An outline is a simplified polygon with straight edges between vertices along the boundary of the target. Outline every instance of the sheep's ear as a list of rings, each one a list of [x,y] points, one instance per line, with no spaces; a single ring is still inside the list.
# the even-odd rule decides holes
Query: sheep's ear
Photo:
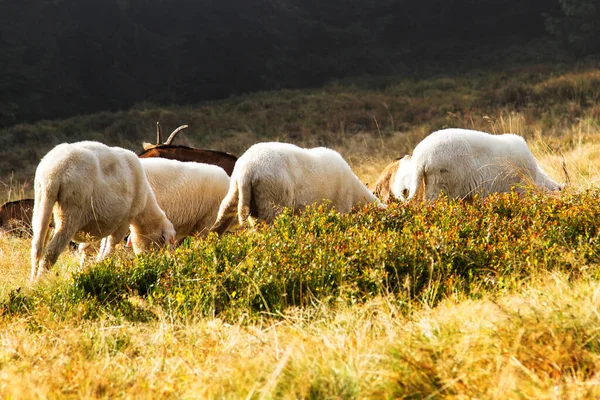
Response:
[[[143,142],[142,145],[144,150],[148,150],[156,146],[152,144],[147,142]]]

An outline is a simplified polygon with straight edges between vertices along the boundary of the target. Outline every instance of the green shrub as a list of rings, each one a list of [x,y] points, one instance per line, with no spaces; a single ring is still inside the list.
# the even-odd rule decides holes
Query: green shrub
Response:
[[[0,315],[5,316],[11,316],[24,313],[28,313],[32,311],[35,306],[33,298],[22,293],[20,288],[10,291],[7,299],[0,305]]]
[[[289,307],[306,307],[317,301],[342,298],[348,301],[362,301],[380,293],[395,293],[409,301],[422,301],[433,305],[443,298],[458,293],[464,296],[475,296],[479,293],[511,289],[537,271],[558,269],[577,274],[580,269],[597,262],[598,231],[594,222],[600,213],[597,191],[554,198],[534,194],[523,196],[517,194],[497,195],[471,204],[441,199],[434,205],[391,205],[386,211],[369,207],[344,215],[322,208],[310,208],[299,216],[285,212],[269,227],[262,225],[256,229],[209,239],[177,253],[169,279],[159,282],[151,295],[152,302],[165,308],[168,312],[187,316],[194,315],[219,314],[225,317],[259,313],[277,314]]]
[[[369,205],[347,214],[340,214],[324,206],[308,208],[297,216],[285,210],[270,227],[260,223],[253,229],[188,242],[172,254],[164,253],[145,255],[132,260],[111,259],[78,273],[49,299],[44,300],[61,315],[67,315],[70,307],[85,308],[84,315],[92,319],[103,313],[134,320],[153,318],[153,313],[130,302],[131,296],[135,295],[172,318],[193,318],[216,314],[226,320],[237,321],[242,315],[250,318],[279,315],[291,307],[309,307],[316,303],[336,301],[361,302],[383,293],[396,295],[408,312],[415,302],[433,306],[448,296],[472,297],[514,289],[539,272],[559,270],[575,276],[585,270],[593,275],[599,260],[600,237],[596,223],[600,216],[599,191],[588,191],[578,194],[565,193],[555,197],[535,193],[524,195],[515,193],[496,195],[469,203],[441,198],[434,204],[391,204],[385,211]],[[26,310],[35,301],[16,293],[1,306],[5,315]]]

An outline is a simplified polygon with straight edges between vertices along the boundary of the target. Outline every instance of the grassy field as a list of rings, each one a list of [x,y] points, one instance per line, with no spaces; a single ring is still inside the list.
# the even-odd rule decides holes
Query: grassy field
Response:
[[[600,397],[600,189],[600,69],[590,65],[574,68],[541,67],[412,81],[391,78],[335,83],[319,90],[261,93],[188,108],[156,109],[144,104],[128,112],[97,115],[11,127],[0,133],[6,146],[21,138],[29,145],[21,152],[4,152],[0,169],[6,178],[5,198],[29,194],[28,180],[40,155],[60,141],[93,138],[139,150],[139,142],[153,140],[155,120],[173,128],[184,122],[191,126],[180,141],[241,153],[254,141],[279,140],[305,145],[327,145],[340,151],[363,181],[372,182],[389,161],[408,152],[430,131],[443,127],[462,127],[522,134],[546,170],[558,181],[564,181],[563,162],[570,180],[566,190],[557,197],[538,193],[501,195],[467,204],[442,199],[433,205],[393,204],[386,210],[364,207],[344,216],[318,207],[296,216],[285,213],[272,225],[203,240],[188,240],[173,253],[158,253],[136,258],[123,248],[111,259],[79,271],[75,254],[65,251],[51,273],[36,285],[29,285],[29,242],[25,239],[0,236],[0,396],[6,398],[491,398],[575,399]]]

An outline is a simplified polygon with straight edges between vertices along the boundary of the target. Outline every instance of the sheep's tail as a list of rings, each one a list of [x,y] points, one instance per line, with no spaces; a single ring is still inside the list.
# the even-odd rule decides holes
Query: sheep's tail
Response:
[[[409,193],[408,198],[407,196],[407,201],[412,199],[420,190],[424,179],[425,171],[424,166],[419,164],[414,165],[414,172],[412,175],[412,179],[410,184]]]
[[[52,182],[48,187],[36,182],[35,193],[34,207],[32,219],[32,228],[33,234],[31,252],[32,267],[30,279],[33,281],[38,273],[39,262],[46,244],[53,207],[58,198],[59,182]]]
[[[234,222],[236,218],[236,214],[235,210],[240,202],[238,198],[239,194],[239,188],[238,179],[234,177],[231,179],[228,192],[220,204],[219,211],[215,222],[210,229],[209,232],[216,232],[219,236],[226,231]]]
[[[244,180],[238,182],[238,194],[239,198],[238,205],[238,220],[240,225],[244,226],[248,220],[250,216],[250,212],[252,192],[252,187],[251,183]]]

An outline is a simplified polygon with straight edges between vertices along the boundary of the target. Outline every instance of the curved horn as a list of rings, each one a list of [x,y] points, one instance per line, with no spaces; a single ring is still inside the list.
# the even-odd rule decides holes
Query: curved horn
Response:
[[[183,125],[179,127],[172,132],[164,144],[169,145],[170,145],[173,139],[174,139],[178,132],[188,127],[188,125]]]
[[[156,145],[157,145],[161,144],[161,140],[160,127],[159,121],[157,121],[156,124],[157,134],[157,138]]]

